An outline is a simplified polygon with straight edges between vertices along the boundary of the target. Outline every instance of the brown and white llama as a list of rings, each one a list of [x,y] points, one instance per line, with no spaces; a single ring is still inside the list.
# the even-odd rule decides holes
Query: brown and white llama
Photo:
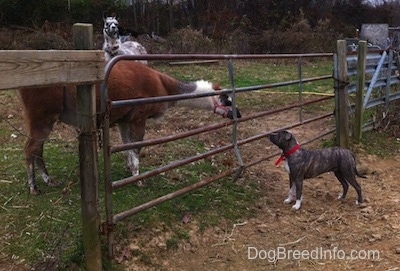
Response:
[[[118,21],[116,16],[107,17],[104,13],[103,19],[104,21],[103,33],[104,37],[103,50],[105,53],[105,60],[108,61],[112,58],[118,55],[140,55],[147,54],[147,52],[143,45],[137,42],[129,40],[122,42],[120,36],[118,26]],[[147,60],[141,60],[140,62],[147,64]]]
[[[29,189],[32,194],[40,194],[39,190],[35,180],[35,165],[37,166],[45,183],[50,186],[56,186],[60,184],[53,180],[48,173],[43,156],[43,149],[45,142],[53,128],[54,123],[58,120],[70,125],[77,126],[76,113],[76,89],[73,85],[68,87],[58,86],[53,87],[29,88],[18,89],[18,93],[23,106],[24,115],[28,132],[28,137],[24,148],[26,159]],[[108,84],[108,96],[110,100],[121,100],[172,95],[176,94],[209,92],[220,89],[219,85],[202,80],[194,82],[183,82],[136,61],[128,61],[124,60],[116,63],[110,72]],[[129,143],[144,140],[146,120],[150,118],[157,118],[163,115],[169,106],[175,105],[202,109],[213,112],[224,117],[233,118],[233,110],[227,95],[222,95],[218,97],[210,96],[187,100],[130,106],[112,109],[109,116],[111,124],[117,124],[123,143]],[[139,149],[126,151],[127,165],[133,175],[137,175],[139,171]],[[98,96],[97,105],[101,104]],[[98,95],[100,91],[98,86],[97,91]],[[240,117],[239,110],[236,115]]]

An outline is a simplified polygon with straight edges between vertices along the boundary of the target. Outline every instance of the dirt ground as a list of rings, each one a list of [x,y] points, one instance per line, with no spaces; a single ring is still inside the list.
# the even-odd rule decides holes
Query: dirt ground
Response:
[[[303,207],[294,213],[288,205],[283,204],[287,188],[285,174],[279,169],[270,168],[269,177],[259,181],[265,190],[265,197],[260,198],[256,206],[249,206],[255,213],[257,217],[234,224],[222,223],[219,227],[211,228],[200,234],[195,221],[184,226],[191,230],[189,242],[182,243],[176,251],[166,251],[162,244],[167,237],[162,235],[150,237],[147,248],[139,248],[134,242],[130,247],[133,251],[137,249],[154,250],[151,254],[159,260],[160,266],[138,266],[134,259],[125,262],[126,270],[287,270],[397,270],[400,265],[400,229],[398,204],[400,199],[398,193],[400,188],[397,178],[399,171],[397,159],[383,160],[372,156],[364,158],[365,163],[376,168],[361,184],[368,202],[361,208],[355,206],[355,192],[351,191],[346,201],[341,203],[336,198],[340,188],[332,176],[327,175],[305,183]],[[247,178],[257,181],[252,173],[247,173]]]
[[[291,206],[283,203],[288,191],[288,176],[282,167],[274,167],[275,158],[247,169],[243,176],[238,180],[243,185],[256,182],[261,196],[254,206],[248,206],[255,216],[250,219],[245,219],[232,223],[227,223],[222,216],[220,225],[201,232],[195,218],[188,223],[182,223],[181,227],[190,233],[188,240],[181,242],[176,250],[166,249],[166,240],[172,235],[161,226],[140,236],[140,243],[133,237],[129,246],[120,250],[117,258],[126,270],[323,270],[400,270],[400,212],[398,207],[400,186],[398,178],[400,172],[397,151],[392,157],[384,158],[366,154],[362,149],[357,149],[358,167],[368,175],[366,179],[357,178],[364,192],[365,202],[359,207],[355,205],[356,195],[355,191],[351,186],[347,198],[343,203],[337,199],[342,187],[332,174],[327,173],[304,183],[303,202],[300,211],[292,211]],[[296,118],[295,111],[270,117],[269,121],[247,128],[262,131]],[[301,142],[329,128],[321,122],[307,127],[302,127],[291,130]],[[249,151],[255,154],[276,147],[266,143],[265,146],[255,145]],[[149,256],[149,262],[145,263],[134,255]],[[308,148],[315,148],[312,143]]]

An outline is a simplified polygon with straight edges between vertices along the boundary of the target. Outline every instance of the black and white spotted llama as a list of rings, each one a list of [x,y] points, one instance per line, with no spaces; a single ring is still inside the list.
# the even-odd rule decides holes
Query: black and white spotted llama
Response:
[[[118,26],[118,21],[116,16],[111,16],[109,17],[104,14],[103,18],[104,22],[103,34],[104,36],[103,50],[105,53],[105,59],[107,62],[112,58],[118,55],[130,54],[131,55],[140,55],[147,54],[147,52],[143,45],[137,42],[129,40],[122,42],[120,36]],[[139,60],[143,63],[147,65],[147,61],[143,60]]]

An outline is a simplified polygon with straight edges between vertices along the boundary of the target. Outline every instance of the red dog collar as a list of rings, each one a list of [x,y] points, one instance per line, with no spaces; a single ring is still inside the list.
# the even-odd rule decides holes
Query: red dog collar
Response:
[[[281,155],[275,163],[276,166],[279,166],[280,163],[288,157],[297,151],[300,147],[299,143],[298,145],[297,143],[293,148],[286,152]]]

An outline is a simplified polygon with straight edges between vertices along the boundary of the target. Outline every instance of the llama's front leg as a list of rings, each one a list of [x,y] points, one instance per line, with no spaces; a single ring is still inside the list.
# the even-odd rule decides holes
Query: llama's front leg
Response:
[[[144,123],[140,124],[141,123],[132,123],[134,124],[124,122],[118,124],[122,142],[125,144],[140,141],[142,141],[144,136]],[[133,176],[139,175],[139,162],[140,148],[136,148],[129,150],[125,151],[126,161],[128,169],[130,170]],[[143,182],[139,181],[138,180],[137,185],[140,186],[144,186]]]
[[[127,166],[131,172],[133,177],[134,176],[139,175],[139,153],[137,149],[131,150],[129,150],[125,151],[126,160],[127,162]]]

